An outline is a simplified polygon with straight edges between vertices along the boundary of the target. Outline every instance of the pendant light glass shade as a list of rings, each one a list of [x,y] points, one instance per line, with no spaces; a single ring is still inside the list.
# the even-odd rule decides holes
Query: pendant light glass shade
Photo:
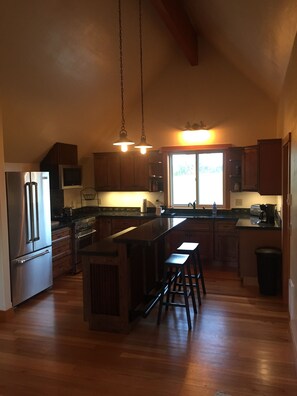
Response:
[[[122,39],[122,28],[121,5],[121,0],[119,0],[118,3],[119,26],[119,40],[120,62],[120,72],[121,94],[121,123],[122,123],[120,132],[119,133],[119,139],[115,142],[112,144],[116,146],[121,146],[121,150],[122,152],[126,152],[128,150],[128,146],[134,144],[134,142],[128,139],[127,134],[125,127],[124,104],[124,90],[123,67],[123,62]]]
[[[144,114],[143,83],[143,58],[142,51],[143,53],[142,38],[142,12],[141,1],[143,0],[139,0],[139,32],[140,54],[140,72],[141,94],[141,108],[142,124],[141,135],[141,139],[139,144],[135,145],[135,148],[139,148],[141,154],[146,154],[147,150],[148,149],[153,147],[152,145],[146,142],[146,138],[144,128]]]
[[[136,146],[135,144],[135,148],[139,148],[141,153],[142,154],[146,154],[148,148],[149,149],[153,147],[151,144],[150,144],[146,142],[146,138],[145,135],[142,135],[141,137],[141,141]]]
[[[119,139],[112,144],[116,146],[121,146],[121,150],[122,152],[126,152],[128,150],[128,146],[134,144],[134,142],[128,139],[127,135],[127,131],[123,129],[120,131],[119,138]]]

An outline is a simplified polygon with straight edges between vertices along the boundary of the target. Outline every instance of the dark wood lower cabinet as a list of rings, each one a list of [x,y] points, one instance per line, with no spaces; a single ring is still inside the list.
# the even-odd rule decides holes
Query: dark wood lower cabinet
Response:
[[[182,223],[174,229],[171,233],[169,237],[169,253],[175,250],[181,243],[186,242],[199,242],[200,254],[201,258],[204,263],[211,263],[213,259],[213,219],[208,220],[200,219],[188,219]]]
[[[70,272],[72,268],[72,229],[69,227],[64,227],[59,229],[52,231],[52,252],[53,274],[53,278],[57,278],[59,276]]]
[[[231,264],[238,265],[239,251],[239,235],[236,229],[236,224],[237,220],[225,221],[215,221],[214,234],[215,235],[214,242],[214,258],[215,262],[220,263],[226,263]]]
[[[111,217],[98,217],[96,220],[95,227],[97,232],[96,232],[95,236],[95,240],[98,241],[107,237],[111,235],[112,234],[111,229]]]
[[[236,227],[236,220],[225,220],[203,219],[188,219],[183,223],[181,224],[173,230],[168,238],[167,249],[167,253],[169,254],[173,251],[183,242],[199,242],[200,246],[200,253],[203,263],[211,265],[216,263],[238,265],[238,261],[239,255],[238,251],[239,247],[239,236]]]

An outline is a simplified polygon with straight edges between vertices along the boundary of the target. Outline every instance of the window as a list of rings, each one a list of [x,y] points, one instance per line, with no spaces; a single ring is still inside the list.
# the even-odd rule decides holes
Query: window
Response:
[[[188,206],[188,203],[196,201],[196,206],[211,206],[215,201],[218,206],[224,206],[224,151],[206,152],[188,152],[173,153],[169,155],[170,173],[170,202],[172,206]]]

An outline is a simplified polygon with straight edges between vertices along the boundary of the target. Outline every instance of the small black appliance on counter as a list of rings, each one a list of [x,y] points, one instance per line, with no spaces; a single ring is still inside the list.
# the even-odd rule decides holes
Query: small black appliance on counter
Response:
[[[274,204],[256,204],[251,206],[250,211],[251,216],[255,216],[259,217],[258,223],[264,223],[274,225],[275,223],[275,215],[276,205]]]

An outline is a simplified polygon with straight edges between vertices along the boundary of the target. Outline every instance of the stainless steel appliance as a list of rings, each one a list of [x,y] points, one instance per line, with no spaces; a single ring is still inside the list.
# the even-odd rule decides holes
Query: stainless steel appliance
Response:
[[[73,251],[73,273],[75,274],[81,271],[82,269],[81,257],[79,253],[79,250],[93,243],[94,242],[94,238],[96,231],[95,227],[96,217],[88,217],[86,218],[79,219],[74,222],[74,231],[73,236],[74,234]]]
[[[264,205],[260,205],[261,212],[260,217],[260,222],[270,224],[272,225],[275,224],[275,215],[276,205],[274,204],[262,204]]]
[[[15,306],[44,290],[48,288],[52,285],[52,259],[51,236],[50,200],[49,183],[49,172],[6,172],[6,181],[8,216],[11,288],[12,305]]]
[[[262,223],[271,224],[271,225],[275,224],[275,217],[276,205],[274,204],[256,204],[251,206],[250,211],[251,216],[255,216],[259,218],[260,219],[256,222],[258,223]]]

